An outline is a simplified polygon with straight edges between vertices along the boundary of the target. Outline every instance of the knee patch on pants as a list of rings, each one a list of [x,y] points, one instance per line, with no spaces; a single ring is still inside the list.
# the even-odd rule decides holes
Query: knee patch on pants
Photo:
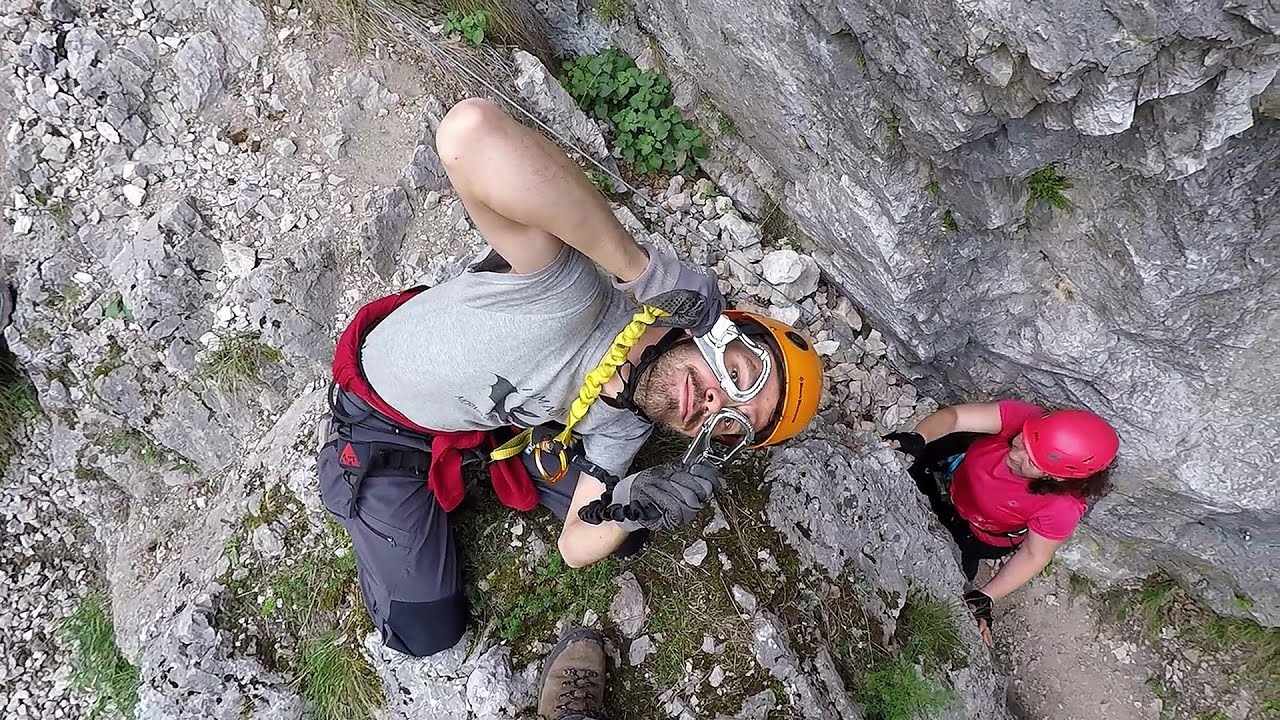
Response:
[[[383,643],[398,652],[419,657],[426,657],[451,648],[459,641],[465,632],[468,614],[465,597],[461,592],[429,602],[391,601],[383,631]]]

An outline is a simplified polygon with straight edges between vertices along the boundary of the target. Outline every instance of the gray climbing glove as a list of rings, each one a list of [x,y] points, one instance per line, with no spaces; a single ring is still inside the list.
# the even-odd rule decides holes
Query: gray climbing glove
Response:
[[[606,520],[617,522],[630,532],[644,527],[653,530],[673,530],[687,525],[721,486],[721,479],[717,468],[706,464],[696,464],[687,468],[677,463],[658,465],[623,478],[605,497],[591,503],[579,510],[579,518],[590,524],[599,524]]]
[[[649,257],[649,263],[641,275],[631,282],[622,283],[615,280],[616,287],[633,295],[639,303],[667,311],[671,315],[657,320],[657,326],[690,329],[695,336],[708,332],[724,310],[725,300],[719,289],[716,274],[710,269],[697,267],[650,246],[643,245]]]

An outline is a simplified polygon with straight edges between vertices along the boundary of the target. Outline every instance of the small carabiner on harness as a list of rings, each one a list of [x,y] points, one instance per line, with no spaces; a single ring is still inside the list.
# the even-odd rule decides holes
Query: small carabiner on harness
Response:
[[[555,484],[564,478],[568,472],[569,460],[569,447],[573,442],[572,436],[568,445],[562,440],[563,428],[557,423],[549,423],[529,429],[524,453],[532,457],[534,466],[542,480],[550,484]],[[559,464],[553,468],[547,467],[554,462]]]

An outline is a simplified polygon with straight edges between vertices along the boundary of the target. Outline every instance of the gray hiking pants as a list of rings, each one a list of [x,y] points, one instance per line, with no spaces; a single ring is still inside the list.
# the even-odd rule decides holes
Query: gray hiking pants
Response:
[[[329,433],[318,457],[320,492],[324,505],[350,535],[354,548],[360,586],[370,617],[388,647],[409,655],[428,656],[454,646],[466,631],[467,609],[463,592],[462,571],[449,518],[426,483],[425,469],[405,462],[395,467],[373,467],[360,481],[339,460],[348,443],[361,451],[375,443],[411,451],[408,455],[430,454],[430,438],[396,425],[353,395],[334,389]],[[580,472],[573,469],[555,485],[546,484],[532,473],[541,504],[563,519],[568,511]]]

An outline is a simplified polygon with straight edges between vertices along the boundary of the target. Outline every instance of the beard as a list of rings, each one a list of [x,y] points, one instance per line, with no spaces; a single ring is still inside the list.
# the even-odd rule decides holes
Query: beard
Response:
[[[700,425],[705,415],[705,410],[699,406],[706,395],[706,388],[698,374],[692,372],[690,364],[701,356],[693,343],[677,345],[659,357],[642,377],[634,395],[634,401],[650,420],[686,434],[692,434]],[[681,417],[680,406],[681,393],[686,380],[691,380],[695,408],[688,424],[684,423]]]

